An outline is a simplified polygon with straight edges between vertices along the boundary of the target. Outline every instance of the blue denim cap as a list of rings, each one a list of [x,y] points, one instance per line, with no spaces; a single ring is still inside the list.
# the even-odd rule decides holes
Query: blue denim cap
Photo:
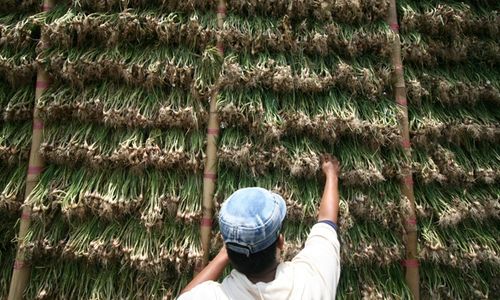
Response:
[[[222,205],[219,215],[219,225],[222,236],[227,248],[241,254],[249,255],[264,250],[270,246],[275,242],[279,235],[282,223],[286,215],[286,204],[283,198],[279,195],[262,188],[254,187],[240,189],[233,193]]]

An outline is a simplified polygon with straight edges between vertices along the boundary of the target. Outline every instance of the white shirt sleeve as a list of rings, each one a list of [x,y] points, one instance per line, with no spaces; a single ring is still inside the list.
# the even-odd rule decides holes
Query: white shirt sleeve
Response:
[[[220,288],[220,284],[216,282],[212,281],[208,281],[201,283],[189,291],[182,294],[176,300],[192,300],[205,299],[207,300],[212,299],[222,299],[217,292]]]
[[[309,268],[321,278],[326,288],[330,291],[332,295],[336,295],[336,289],[338,284],[340,273],[340,244],[338,239],[336,230],[328,224],[322,223],[318,223],[313,226],[303,249],[293,258],[292,263],[300,267]]]

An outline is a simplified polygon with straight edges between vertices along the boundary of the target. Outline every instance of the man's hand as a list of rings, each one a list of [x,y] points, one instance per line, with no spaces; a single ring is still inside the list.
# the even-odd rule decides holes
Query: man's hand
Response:
[[[323,172],[327,177],[332,176],[338,177],[340,172],[340,165],[338,160],[330,155],[329,156],[328,154],[323,156],[323,160],[322,167]]]
[[[219,252],[216,257],[216,259],[219,259],[227,264],[229,263],[229,260],[227,252],[225,245],[223,245],[223,246]]]

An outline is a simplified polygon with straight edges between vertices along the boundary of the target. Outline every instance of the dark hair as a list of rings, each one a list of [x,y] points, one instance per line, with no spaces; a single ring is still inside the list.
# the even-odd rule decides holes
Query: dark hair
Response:
[[[245,254],[241,254],[232,250],[227,248],[228,257],[234,269],[246,275],[255,275],[260,273],[264,271],[273,265],[276,261],[276,251],[278,239],[277,238],[275,242],[265,249],[259,252],[252,254],[248,256]]]

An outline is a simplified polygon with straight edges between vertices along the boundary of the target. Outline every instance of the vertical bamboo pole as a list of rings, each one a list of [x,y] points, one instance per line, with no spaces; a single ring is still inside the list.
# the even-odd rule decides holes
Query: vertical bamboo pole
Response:
[[[8,300],[18,300],[23,298],[23,294],[28,282],[30,274],[30,267],[25,260],[25,251],[20,248],[26,235],[31,223],[31,207],[27,206],[23,206],[20,222],[20,227],[18,237],[18,247],[14,264],[12,277],[9,291]],[[29,160],[24,200],[28,197],[37,183],[40,175],[44,167],[44,162],[39,152],[44,124],[35,105],[33,114],[32,140]],[[49,86],[49,79],[47,74],[43,69],[39,67],[37,73],[35,99],[35,103]],[[44,0],[42,7],[43,12],[51,10],[54,5],[54,0]]]
[[[204,170],[203,198],[201,228],[201,241],[203,253],[200,269],[201,268],[207,265],[209,257],[211,234],[213,219],[213,199],[215,190],[217,175],[217,138],[219,134],[219,124],[217,112],[217,98],[218,90],[214,90],[211,94],[210,103],[210,109],[208,125],[207,140],[206,161]],[[225,0],[219,0],[217,11],[217,25],[219,29],[222,29],[226,12],[226,7]],[[223,44],[220,36],[218,36],[217,47],[220,55],[223,56],[224,52]]]
[[[406,259],[402,262],[406,269],[406,281],[415,300],[419,300],[419,263],[417,257],[417,227],[415,201],[413,186],[413,179],[411,170],[408,166],[404,171],[401,185],[403,194],[409,200],[409,210],[405,220],[403,220],[405,231],[406,251]],[[402,112],[399,119],[399,125],[402,136],[402,145],[406,158],[411,159],[411,147],[409,133],[409,123],[407,103],[405,83],[401,55],[401,48],[397,15],[396,0],[391,0],[389,9],[388,20],[391,29],[396,36],[393,43],[392,60],[394,71],[393,75],[394,83],[394,96]]]

